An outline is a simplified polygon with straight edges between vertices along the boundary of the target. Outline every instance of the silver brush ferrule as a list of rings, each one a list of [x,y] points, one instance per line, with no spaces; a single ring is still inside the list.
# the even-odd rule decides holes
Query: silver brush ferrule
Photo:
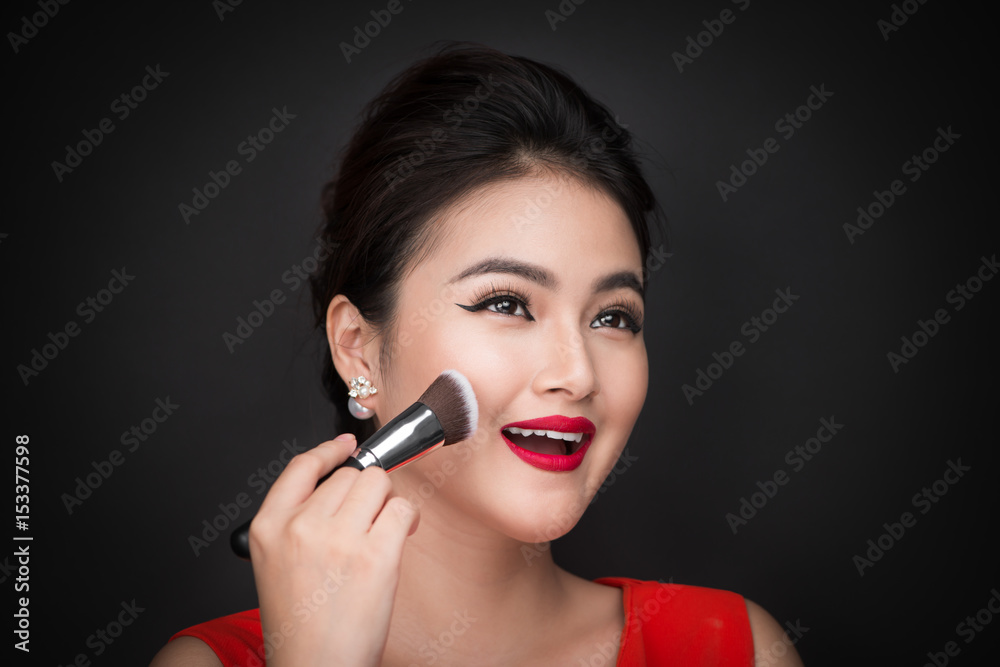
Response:
[[[417,458],[444,444],[445,436],[442,425],[432,410],[424,404],[418,401],[388,422],[371,437],[358,447],[352,455],[358,465],[351,465],[362,469],[375,466],[390,471]]]

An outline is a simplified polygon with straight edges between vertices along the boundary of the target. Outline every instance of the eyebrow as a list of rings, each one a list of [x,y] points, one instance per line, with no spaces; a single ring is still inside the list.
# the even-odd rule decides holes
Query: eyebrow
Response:
[[[493,256],[480,261],[470,266],[449,280],[448,285],[474,276],[491,273],[499,273],[517,275],[548,289],[558,289],[558,282],[551,272],[540,266],[501,256]],[[644,286],[637,275],[630,271],[619,271],[596,278],[592,283],[592,292],[597,293],[623,288],[632,289],[644,300]]]

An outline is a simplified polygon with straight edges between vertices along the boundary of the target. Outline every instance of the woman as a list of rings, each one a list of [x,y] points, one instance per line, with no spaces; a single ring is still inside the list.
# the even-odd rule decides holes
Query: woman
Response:
[[[539,63],[475,45],[454,43],[399,75],[369,107],[343,158],[338,178],[325,188],[323,240],[333,251],[311,280],[318,327],[324,328],[331,351],[324,370],[326,388],[342,419],[357,435],[344,434],[294,458],[274,483],[251,527],[251,553],[261,608],[180,631],[153,659],[153,667],[172,665],[371,665],[547,665],[668,664],[752,664],[799,665],[800,661],[776,621],[760,607],[728,591],[619,579],[585,581],[557,567],[544,543],[571,529],[621,454],[646,396],[648,367],[642,325],[650,235],[646,223],[660,211],[635,159],[628,130],[565,75]],[[440,372],[451,367],[467,376],[478,398],[479,422],[474,436],[394,471],[340,469],[314,492],[315,483],[380,426],[417,400]],[[542,434],[516,433],[509,425],[542,418]],[[532,452],[565,458],[565,465],[539,466]],[[353,381],[364,390],[348,405],[348,385]]]

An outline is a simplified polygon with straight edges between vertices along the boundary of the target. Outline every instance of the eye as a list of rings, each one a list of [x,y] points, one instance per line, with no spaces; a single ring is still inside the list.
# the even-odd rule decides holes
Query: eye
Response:
[[[626,299],[621,299],[613,304],[598,316],[591,325],[591,328],[604,328],[629,329],[636,335],[642,328],[642,318],[637,307]]]
[[[599,326],[614,328],[628,328],[632,325],[628,320],[627,316],[623,313],[616,311],[603,314],[595,321],[600,323]]]
[[[479,303],[476,307],[480,309],[484,308],[491,311],[506,315],[519,316],[527,316],[528,314],[525,303],[518,298],[511,296],[496,296]]]
[[[529,299],[508,288],[498,289],[491,284],[489,288],[475,296],[474,305],[455,304],[470,312],[477,312],[484,309],[503,315],[518,317],[522,317],[529,321],[535,320],[528,310]]]
[[[529,311],[530,297],[521,295],[509,287],[498,288],[491,284],[488,288],[476,294],[473,305],[454,304],[470,312],[477,312],[484,309],[501,315],[524,318],[528,321],[535,321]],[[630,300],[622,297],[605,307],[591,324],[590,328],[628,329],[635,335],[642,329],[642,318],[640,309]]]

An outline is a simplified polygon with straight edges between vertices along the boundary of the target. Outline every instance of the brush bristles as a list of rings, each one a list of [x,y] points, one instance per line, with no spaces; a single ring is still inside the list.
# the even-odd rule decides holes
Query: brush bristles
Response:
[[[446,370],[440,374],[421,396],[419,402],[425,404],[434,412],[441,424],[445,435],[444,446],[470,438],[476,430],[478,422],[478,404],[471,385],[465,376],[456,370]]]

